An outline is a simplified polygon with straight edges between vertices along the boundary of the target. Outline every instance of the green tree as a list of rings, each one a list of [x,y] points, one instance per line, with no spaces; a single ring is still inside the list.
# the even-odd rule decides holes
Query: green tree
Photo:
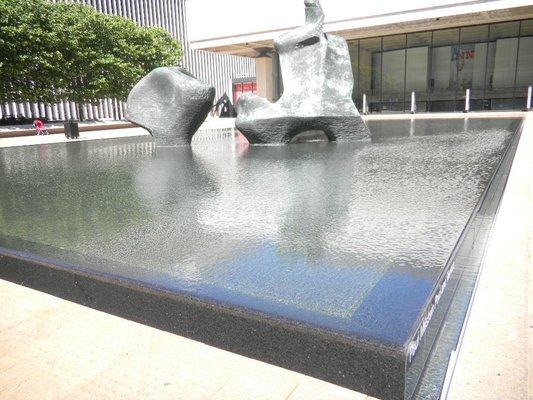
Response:
[[[129,91],[140,78],[156,67],[176,65],[182,57],[181,45],[161,28],[138,27],[134,22],[121,17],[104,15],[87,5],[68,3],[52,3],[46,0],[0,0],[0,101],[32,101],[50,103],[61,100],[68,100],[83,104],[103,98],[125,99]]]

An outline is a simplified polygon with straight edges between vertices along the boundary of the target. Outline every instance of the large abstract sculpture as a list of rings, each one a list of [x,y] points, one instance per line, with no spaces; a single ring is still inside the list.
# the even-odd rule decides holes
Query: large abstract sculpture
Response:
[[[351,141],[369,137],[370,133],[352,101],[353,78],[348,46],[343,38],[323,33],[324,14],[318,0],[305,0],[305,25],[279,37],[274,42],[275,49],[279,54],[284,87],[284,91],[280,99],[275,103],[254,95],[245,95],[240,98],[237,107],[238,114],[236,122],[237,127],[250,143],[286,143],[299,133],[312,130],[324,131],[330,141]]]
[[[193,136],[205,119],[213,103],[215,88],[205,84],[199,81],[185,69],[177,67],[162,67],[153,70],[139,81],[130,92],[127,102],[127,119],[134,123],[147,129],[155,139],[156,145],[169,146],[190,144]]]

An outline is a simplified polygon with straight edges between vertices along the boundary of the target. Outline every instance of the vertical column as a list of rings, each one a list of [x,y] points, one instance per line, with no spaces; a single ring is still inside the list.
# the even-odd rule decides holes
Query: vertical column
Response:
[[[466,89],[465,100],[465,107],[464,112],[467,113],[469,112],[470,108],[470,89]]]
[[[272,67],[272,59],[267,56],[262,56],[255,59],[256,63],[256,73],[257,81],[258,95],[262,96],[271,101],[273,100],[273,92],[274,84],[273,86]]]

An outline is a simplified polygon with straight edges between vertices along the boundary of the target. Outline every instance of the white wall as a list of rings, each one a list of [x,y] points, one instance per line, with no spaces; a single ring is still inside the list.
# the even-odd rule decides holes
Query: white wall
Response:
[[[260,40],[272,39],[281,32],[302,24],[304,20],[304,11],[303,0],[187,0],[188,30],[189,38],[194,47],[201,48]],[[445,16],[531,5],[531,0],[496,0],[492,1],[476,0],[472,1],[458,0],[376,0],[366,1],[344,0],[321,0],[326,18],[326,31],[339,31],[369,26]]]

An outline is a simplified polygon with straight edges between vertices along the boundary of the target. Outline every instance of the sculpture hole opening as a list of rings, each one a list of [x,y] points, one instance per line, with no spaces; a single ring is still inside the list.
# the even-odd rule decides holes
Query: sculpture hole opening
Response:
[[[290,143],[295,143],[316,142],[329,141],[329,139],[325,132],[321,130],[309,130],[300,133],[294,136],[290,141]]]

